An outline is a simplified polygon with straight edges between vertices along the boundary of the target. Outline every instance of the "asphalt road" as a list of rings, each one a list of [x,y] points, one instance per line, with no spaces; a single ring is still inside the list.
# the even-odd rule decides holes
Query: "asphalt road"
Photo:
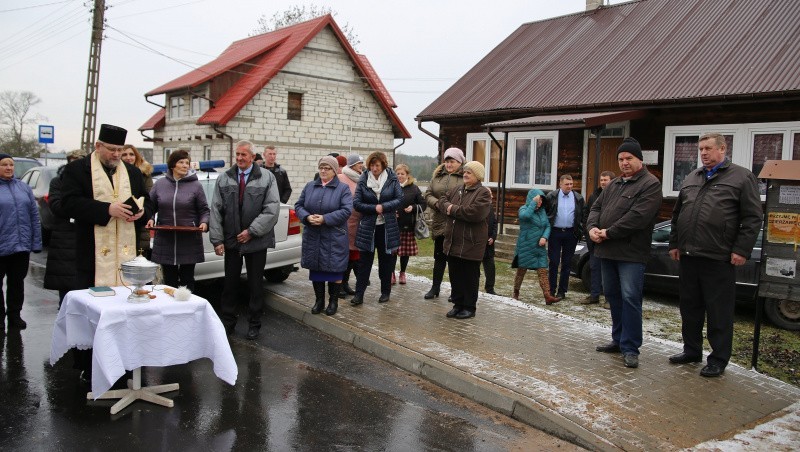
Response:
[[[107,410],[114,401],[88,401],[67,355],[52,367],[49,363],[50,339],[58,302],[57,293],[41,289],[46,254],[32,255],[31,271],[26,282],[26,300],[22,315],[30,325],[21,333],[9,330],[0,340],[0,443],[4,450],[213,450],[400,450],[573,450],[578,448],[455,395],[272,311],[266,313],[261,337],[254,343],[235,336],[230,343],[240,371],[236,386],[230,386],[215,377],[208,359],[166,368],[144,368],[144,384],[180,383],[180,391],[166,395],[175,400],[175,407],[169,409],[139,401],[112,417]],[[219,295],[218,284],[201,287],[197,293],[209,299]],[[240,322],[239,333],[247,328]]]

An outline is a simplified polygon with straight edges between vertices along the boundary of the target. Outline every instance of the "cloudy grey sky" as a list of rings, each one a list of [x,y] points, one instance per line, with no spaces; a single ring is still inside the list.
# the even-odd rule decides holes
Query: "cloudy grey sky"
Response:
[[[213,59],[233,41],[247,37],[263,14],[269,17],[294,5],[311,4],[331,7],[340,26],[349,24],[361,40],[356,49],[368,57],[398,105],[397,113],[413,137],[399,150],[416,155],[435,155],[436,142],[418,130],[413,118],[522,23],[584,11],[586,0],[404,0],[393,2],[357,0],[273,1],[241,0],[107,0],[107,27],[102,48],[98,122],[115,124],[129,129],[129,143],[147,146],[136,129],[157,110],[144,100],[144,93]],[[90,0],[0,0],[0,91],[31,91],[43,100],[33,111],[47,118],[43,123],[55,126],[55,144],[49,148],[56,150],[77,148],[80,143],[91,25]],[[437,132],[435,123],[426,123],[425,128]]]

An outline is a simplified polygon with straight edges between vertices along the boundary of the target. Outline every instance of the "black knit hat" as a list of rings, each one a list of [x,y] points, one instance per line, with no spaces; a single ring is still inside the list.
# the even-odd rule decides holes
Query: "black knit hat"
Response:
[[[106,124],[101,124],[98,141],[108,144],[117,145],[124,145],[127,133],[127,130],[117,126]]]
[[[643,161],[643,156],[640,144],[634,137],[628,137],[623,140],[622,144],[618,147],[617,154],[623,152],[627,152],[631,154],[637,158]]]
[[[13,156],[4,153],[0,153],[0,160],[2,160],[8,158],[12,159],[13,161]]]

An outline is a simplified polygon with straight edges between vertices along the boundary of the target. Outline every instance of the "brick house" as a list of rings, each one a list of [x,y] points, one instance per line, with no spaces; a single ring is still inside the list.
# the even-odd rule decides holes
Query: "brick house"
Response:
[[[555,189],[561,174],[572,174],[577,189],[587,196],[594,190],[598,174],[607,169],[619,174],[615,152],[623,137],[634,136],[641,142],[648,168],[663,182],[664,203],[659,217],[668,219],[682,180],[689,171],[700,166],[697,145],[700,134],[717,131],[727,136],[731,160],[758,173],[766,159],[800,159],[800,2],[789,0],[745,2],[734,0],[640,0],[608,6],[597,0],[587,0],[586,11],[522,25],[415,118],[422,129],[427,121],[439,123],[440,150],[452,146],[462,147],[469,158],[483,161],[487,169],[487,184],[500,192],[500,210],[512,221],[530,188]]]
[[[193,160],[222,159],[229,166],[233,160],[233,143],[244,138],[253,142],[260,153],[265,145],[274,145],[278,151],[278,162],[289,174],[294,191],[290,202],[296,200],[302,187],[315,175],[317,159],[331,152],[367,154],[377,150],[388,153],[391,162],[396,139],[408,139],[410,135],[394,111],[396,105],[365,56],[356,53],[329,14],[312,20],[234,42],[220,56],[203,66],[146,93],[145,98],[164,95],[164,105],[138,129],[153,145],[153,163],[163,163],[171,151],[182,149],[190,151]]]

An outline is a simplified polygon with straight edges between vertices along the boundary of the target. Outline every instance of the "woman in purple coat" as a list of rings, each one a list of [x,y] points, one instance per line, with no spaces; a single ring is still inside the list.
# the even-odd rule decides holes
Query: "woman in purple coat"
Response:
[[[198,226],[202,232],[207,232],[210,212],[205,194],[195,172],[190,167],[191,161],[187,151],[179,150],[170,154],[167,162],[168,170],[166,176],[156,182],[149,194],[158,217],[157,225],[182,226]],[[203,242],[201,232],[172,231],[160,230],[156,231],[152,253],[152,261],[162,264],[164,283],[174,287],[185,286],[193,291],[195,283],[194,278],[195,263],[204,261]],[[156,223],[151,219],[147,224],[148,229]]]
[[[325,302],[325,282],[328,282],[329,304],[325,311],[326,315],[334,315],[338,308],[338,297],[343,275],[348,266],[349,254],[349,245],[347,225],[352,209],[352,197],[349,187],[336,177],[339,166],[337,160],[329,155],[318,160],[319,179],[307,183],[295,205],[296,214],[304,225],[303,232],[301,266],[309,270],[309,279],[312,281],[315,293],[315,303],[311,311],[313,315],[321,312]]]

